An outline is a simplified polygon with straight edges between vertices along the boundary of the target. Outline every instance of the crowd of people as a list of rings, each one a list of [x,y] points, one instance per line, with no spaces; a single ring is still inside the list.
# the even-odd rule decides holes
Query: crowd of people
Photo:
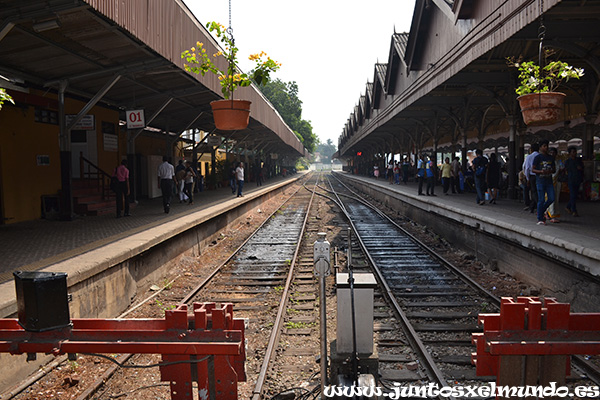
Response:
[[[455,157],[452,161],[447,157],[437,173],[437,167],[426,155],[421,155],[417,161],[414,176],[419,185],[418,195],[436,196],[435,191],[436,175],[442,183],[443,193],[447,196],[450,191],[455,194],[464,192],[464,176],[461,170],[460,158]],[[410,177],[412,176],[414,168],[408,157],[404,157],[401,163],[397,161],[392,160],[388,163],[385,175],[390,184],[402,184],[407,185]],[[375,165],[373,174],[377,180],[379,176],[379,167]],[[427,188],[423,194],[423,188],[424,184]]]
[[[583,162],[577,154],[577,149],[573,147],[568,147],[568,158],[563,162],[557,158],[558,151],[554,148],[549,148],[548,140],[543,140],[538,143],[531,145],[530,153],[526,158],[519,176],[519,183],[523,191],[523,200],[526,206],[524,209],[536,214],[539,225],[545,225],[547,221],[558,224],[560,215],[557,205],[562,184],[566,183],[569,190],[569,201],[564,210],[576,217],[580,216],[577,210],[577,197],[580,186],[583,182],[583,173],[584,167]]]
[[[440,180],[444,195],[460,194],[466,191],[474,192],[477,205],[496,204],[502,190],[508,187],[508,174],[503,164],[495,152],[484,157],[483,150],[477,149],[474,157],[463,174],[460,157],[445,157],[442,164],[438,167],[426,154],[421,154],[413,165],[407,156],[400,161],[392,160],[386,165],[385,174],[390,184],[407,184],[411,173],[418,184],[417,195],[435,196],[436,179]],[[519,175],[519,185],[522,191],[526,210],[536,215],[538,225],[561,222],[558,206],[559,195],[563,184],[567,184],[569,191],[569,200],[565,210],[575,217],[579,216],[576,205],[580,186],[583,182],[584,165],[575,147],[568,147],[568,158],[563,162],[558,155],[557,148],[550,148],[548,139],[531,145],[530,154],[526,157]],[[373,175],[377,180],[380,174],[379,165],[373,167]]]
[[[168,156],[164,156],[157,170],[157,184],[161,192],[164,213],[169,214],[173,197],[178,198],[180,203],[194,204],[194,194],[204,190],[204,178],[193,166],[191,162],[180,159],[176,167],[172,165]],[[116,208],[117,218],[130,216],[129,197],[130,193],[129,172],[127,165],[127,160],[123,160],[121,164],[114,169],[111,179],[111,189],[116,193]],[[230,188],[237,197],[243,197],[244,181],[247,176],[256,181],[257,186],[262,186],[267,165],[259,159],[253,166],[250,172],[244,170],[244,162],[233,162],[229,171]],[[283,174],[296,172],[293,168],[289,171],[283,169]]]

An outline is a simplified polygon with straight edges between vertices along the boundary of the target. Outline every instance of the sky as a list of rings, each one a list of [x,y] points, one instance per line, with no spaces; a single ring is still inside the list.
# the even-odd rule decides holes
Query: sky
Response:
[[[392,33],[409,32],[415,0],[377,0],[363,1],[319,0],[288,1],[284,0],[231,0],[233,34],[239,51],[238,59],[240,68],[247,73],[252,69],[252,63],[248,59],[248,55],[264,51],[273,59],[282,63],[282,67],[271,77],[286,82],[296,81],[299,91],[298,95],[302,103],[302,118],[311,122],[314,132],[322,143],[326,143],[328,138],[337,147],[339,137],[360,96],[365,93],[367,81],[373,82],[375,62],[387,63]],[[209,21],[217,21],[227,27],[229,23],[229,0],[183,0],[203,26]]]

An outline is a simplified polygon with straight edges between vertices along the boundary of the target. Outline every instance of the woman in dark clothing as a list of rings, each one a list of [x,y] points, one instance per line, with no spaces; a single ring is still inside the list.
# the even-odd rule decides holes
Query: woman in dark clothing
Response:
[[[565,209],[574,216],[579,217],[576,206],[576,202],[580,186],[583,181],[583,174],[584,166],[582,160],[577,155],[577,147],[568,147],[568,153],[569,157],[565,163],[565,168],[567,172],[569,192],[569,201]]]
[[[490,193],[490,204],[496,204],[496,199],[498,195],[500,185],[501,173],[501,168],[500,164],[497,160],[497,157],[495,153],[490,154],[490,161],[488,165],[486,179],[487,183]]]

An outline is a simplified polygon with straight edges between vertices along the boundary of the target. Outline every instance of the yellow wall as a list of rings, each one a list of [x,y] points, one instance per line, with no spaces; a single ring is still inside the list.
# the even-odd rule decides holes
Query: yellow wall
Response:
[[[6,102],[0,112],[0,204],[4,220],[0,220],[0,224],[20,222],[42,218],[42,196],[57,196],[61,188],[59,129],[57,124],[35,122],[35,108],[42,109],[58,113],[58,103],[56,93],[37,91],[32,89],[29,93],[9,92],[15,101],[16,106]],[[126,130],[119,127],[119,111],[97,106],[88,113],[95,116],[97,159],[97,166],[110,175],[127,153],[127,143]],[[137,137],[135,153],[143,155],[157,155],[172,154],[165,139],[158,134],[143,133]],[[112,123],[118,136],[118,151],[105,151],[102,122]],[[86,103],[77,100],[66,98],[65,103],[65,114],[77,114]],[[45,166],[37,165],[37,159],[39,155],[49,156],[50,165]],[[173,160],[183,155],[178,153]],[[202,160],[210,159],[210,154]]]
[[[56,195],[61,188],[60,165],[59,125],[35,122],[35,108],[58,112],[57,95],[32,90],[30,94],[12,93],[17,105],[5,103],[0,112],[0,189],[3,223],[11,223],[42,218],[41,199],[43,195]],[[119,152],[104,152],[102,121],[113,122],[118,133],[118,111],[95,106],[89,113],[95,116],[98,157],[98,167],[110,173],[126,153],[124,134],[119,134]],[[65,110],[67,114],[77,114],[86,103],[66,98]],[[38,165],[37,158],[40,154],[49,156],[50,165],[44,166]]]
[[[58,144],[59,130],[57,125],[42,124],[34,122],[34,107],[17,107],[5,104],[0,113],[0,178],[4,223],[10,223],[33,219],[41,217],[41,195],[56,194],[60,186],[60,156]],[[50,166],[37,166],[37,155],[48,155],[50,160]]]

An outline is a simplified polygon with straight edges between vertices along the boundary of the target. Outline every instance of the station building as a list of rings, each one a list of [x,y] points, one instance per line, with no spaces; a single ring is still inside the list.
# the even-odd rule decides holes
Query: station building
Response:
[[[209,178],[218,167],[227,161],[264,162],[274,175],[306,153],[300,141],[256,87],[239,88],[235,97],[252,100],[250,124],[247,129],[236,131],[217,131],[214,125],[210,102],[221,98],[221,88],[215,75],[200,76],[185,72],[180,53],[201,40],[209,51],[218,52],[219,46],[200,22],[182,2],[173,0],[148,3],[141,0],[122,2],[111,0],[74,1],[68,0],[34,1],[8,0],[0,8],[0,84],[14,100],[15,104],[5,103],[0,113],[0,225],[51,217],[69,220],[78,214],[95,215],[105,203],[112,204],[107,186],[114,169],[123,159],[128,159],[133,191],[132,199],[159,196],[156,186],[156,169],[165,154],[171,158],[173,164],[185,157],[194,162],[200,173]],[[128,117],[138,120],[134,127],[126,125]],[[211,184],[218,185],[222,179],[213,178]]]
[[[373,79],[367,83],[340,135],[338,157],[346,161],[346,169],[369,175],[376,163],[382,169],[390,159],[408,156],[414,161],[419,153],[426,153],[439,165],[445,156],[460,155],[465,170],[472,151],[482,149],[486,153],[497,152],[504,155],[508,177],[508,194],[515,198],[518,186],[517,175],[530,144],[546,138],[561,152],[566,152],[568,146],[575,145],[584,159],[586,181],[597,192],[600,179],[600,89],[600,55],[595,32],[600,15],[600,2],[567,0],[496,1],[460,0],[416,0],[410,32],[392,34],[388,62],[375,64]],[[510,66],[510,61],[539,61],[540,47],[547,62],[558,60],[586,71],[582,79],[565,81],[558,90],[566,94],[565,104],[558,122],[543,126],[528,126],[524,124],[515,89],[519,86],[518,69]]]

